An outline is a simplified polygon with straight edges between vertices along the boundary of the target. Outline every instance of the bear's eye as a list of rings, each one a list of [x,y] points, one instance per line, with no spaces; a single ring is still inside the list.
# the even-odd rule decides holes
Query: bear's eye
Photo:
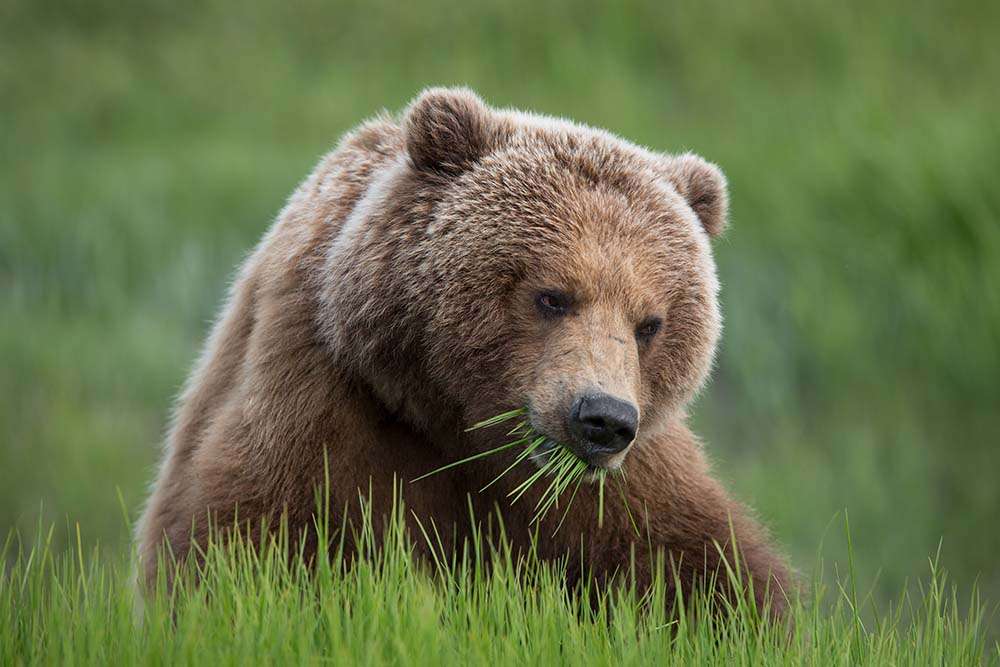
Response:
[[[636,337],[641,341],[648,341],[657,334],[661,327],[662,321],[656,317],[649,317],[642,322],[636,329]]]
[[[545,291],[538,293],[535,299],[536,305],[541,313],[545,316],[551,317],[564,315],[568,312],[571,305],[571,299],[568,295],[554,291]]]

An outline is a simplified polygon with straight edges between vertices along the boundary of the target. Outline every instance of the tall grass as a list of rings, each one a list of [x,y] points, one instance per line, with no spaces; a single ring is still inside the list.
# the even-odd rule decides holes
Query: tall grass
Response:
[[[478,533],[455,554],[445,554],[435,547],[431,530],[423,532],[434,557],[418,562],[399,507],[386,522],[373,522],[369,512],[356,536],[363,557],[346,564],[338,535],[320,535],[320,541],[334,546],[309,565],[300,557],[288,557],[287,531],[278,530],[262,549],[251,549],[238,537],[209,545],[197,570],[199,585],[181,575],[169,593],[161,575],[157,591],[136,615],[131,562],[84,549],[77,533],[72,550],[53,551],[50,529],[28,546],[9,536],[2,555],[19,554],[0,578],[0,664],[260,664],[541,664],[823,664],[1000,664],[1000,647],[984,638],[984,608],[974,596],[964,613],[937,562],[913,595],[906,594],[888,609],[864,612],[849,575],[832,591],[815,582],[809,596],[791,601],[791,629],[762,622],[753,606],[738,602],[720,617],[706,613],[710,602],[704,595],[683,601],[684,613],[672,617],[663,579],[658,577],[646,597],[627,583],[597,591],[588,584],[568,591],[561,574],[564,564],[542,562],[531,553],[518,557],[502,541],[491,542]]]

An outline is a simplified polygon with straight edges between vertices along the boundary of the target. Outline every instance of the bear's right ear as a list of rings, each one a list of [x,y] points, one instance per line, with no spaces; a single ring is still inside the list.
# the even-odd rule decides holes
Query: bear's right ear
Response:
[[[416,169],[456,175],[468,169],[481,157],[489,151],[492,131],[490,110],[474,92],[465,88],[431,88],[422,92],[411,104],[406,113],[404,123],[407,150]]]

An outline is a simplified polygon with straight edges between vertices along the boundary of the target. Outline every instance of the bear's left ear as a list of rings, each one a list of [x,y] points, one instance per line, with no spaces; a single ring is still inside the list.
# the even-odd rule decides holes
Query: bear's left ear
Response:
[[[728,216],[728,197],[727,182],[721,170],[715,165],[692,153],[676,156],[663,155],[659,165],[667,178],[692,209],[708,234],[713,237],[717,236],[726,228]]]
[[[416,168],[456,175],[465,171],[490,150],[492,133],[492,116],[490,110],[475,93],[466,88],[430,88],[421,93],[411,104],[406,113],[404,123],[407,150]]]

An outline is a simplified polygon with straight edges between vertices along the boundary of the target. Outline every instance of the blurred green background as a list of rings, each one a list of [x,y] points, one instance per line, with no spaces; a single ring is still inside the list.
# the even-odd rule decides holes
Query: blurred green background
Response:
[[[977,579],[991,600],[1000,599],[1000,456],[1000,49],[996,48],[1000,3],[711,1],[688,4],[493,1],[460,6],[445,2],[59,2],[14,0],[0,7],[0,537],[15,527],[30,537],[39,519],[82,528],[83,540],[121,548],[128,538],[117,489],[134,518],[150,480],[170,408],[238,262],[266,229],[285,198],[341,133],[383,107],[397,111],[426,84],[469,84],[494,104],[531,109],[601,126],[658,150],[695,150],[723,166],[732,187],[732,229],[716,246],[728,325],[714,381],[696,406],[695,421],[726,480],[759,511],[807,575],[823,560],[846,565],[843,512],[848,509],[861,588],[883,599],[927,572],[927,559],[942,544],[942,562],[966,592]]]

